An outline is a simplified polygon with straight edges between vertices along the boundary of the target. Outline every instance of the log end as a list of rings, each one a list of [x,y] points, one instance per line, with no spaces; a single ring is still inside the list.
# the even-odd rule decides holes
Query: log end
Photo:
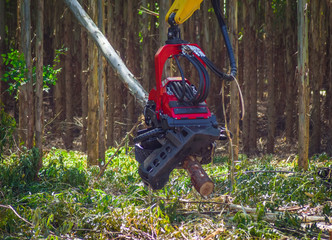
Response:
[[[210,195],[212,192],[214,188],[214,186],[213,182],[206,182],[200,187],[199,192],[200,194],[205,197]]]
[[[201,165],[194,156],[188,156],[184,163],[182,167],[187,170],[191,178],[191,181],[194,187],[201,195],[205,197],[211,194],[214,188],[214,184],[202,167]]]

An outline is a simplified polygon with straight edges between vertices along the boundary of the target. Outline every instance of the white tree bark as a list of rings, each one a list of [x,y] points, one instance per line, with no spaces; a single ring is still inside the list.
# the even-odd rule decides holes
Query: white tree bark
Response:
[[[147,101],[147,93],[141,85],[136,79],[126,66],[122,60],[116,53],[114,49],[102,33],[84,10],[78,2],[77,0],[64,0],[65,3],[69,8],[81,25],[86,29],[88,33],[102,53],[113,68],[119,75],[124,84],[125,84],[138,103],[143,107],[144,107]]]

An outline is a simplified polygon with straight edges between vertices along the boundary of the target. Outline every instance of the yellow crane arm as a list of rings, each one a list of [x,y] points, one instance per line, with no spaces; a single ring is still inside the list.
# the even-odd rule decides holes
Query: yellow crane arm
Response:
[[[168,22],[170,16],[173,12],[175,15],[174,20],[176,23],[177,24],[181,24],[187,20],[196,10],[200,8],[200,5],[203,0],[175,0],[171,7],[166,15],[166,22]]]

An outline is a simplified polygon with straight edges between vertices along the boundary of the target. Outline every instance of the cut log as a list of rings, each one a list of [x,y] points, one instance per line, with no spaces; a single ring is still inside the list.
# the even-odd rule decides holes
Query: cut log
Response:
[[[191,181],[196,190],[203,196],[207,196],[211,194],[214,188],[214,185],[212,181],[204,170],[201,165],[196,159],[194,156],[188,156],[184,162],[183,164],[183,168],[188,172],[191,178]]]

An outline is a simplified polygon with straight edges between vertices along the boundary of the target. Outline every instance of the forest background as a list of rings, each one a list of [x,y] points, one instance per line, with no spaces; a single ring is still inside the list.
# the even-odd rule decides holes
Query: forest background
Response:
[[[190,180],[182,170],[173,171],[169,183],[162,190],[152,192],[141,183],[132,152],[132,136],[124,138],[140,119],[143,110],[142,101],[136,96],[132,96],[116,70],[107,63],[84,27],[80,25],[66,3],[74,0],[54,1],[32,0],[0,0],[0,238],[18,239],[43,237],[49,239],[70,238],[191,239],[244,239],[296,237],[306,239],[332,239],[331,219],[332,209],[331,195],[332,115],[332,0],[305,1],[273,0],[220,1],[222,6],[238,65],[238,80],[243,93],[244,115],[236,83],[224,83],[224,94],[220,95],[223,83],[211,73],[212,86],[207,104],[216,115],[219,123],[226,123],[233,134],[233,158],[228,157],[229,144],[219,145],[213,163],[204,167],[215,184],[215,190],[209,199],[202,199],[192,190]],[[155,86],[154,71],[154,56],[158,48],[165,44],[168,26],[163,19],[172,1],[80,0],[81,5],[105,35],[125,64],[147,93]],[[228,71],[228,56],[210,1],[203,1],[201,9],[180,27],[183,39],[201,46],[208,57],[221,69]],[[229,158],[235,161],[235,183],[229,180]],[[198,79],[193,68],[185,67],[185,76],[191,81]],[[99,166],[111,158],[112,162],[101,178]],[[171,62],[167,74],[176,74]],[[127,144],[123,149],[115,150],[121,143]]]
[[[80,150],[88,153],[89,163],[96,164],[97,159],[104,159],[105,149],[116,144],[135,123],[142,112],[142,108],[119,79],[113,69],[106,63],[88,35],[62,1],[47,2],[42,10],[36,1],[31,1],[30,9],[24,10],[24,1],[2,1],[0,7],[0,27],[1,33],[0,52],[5,58],[1,60],[0,85],[2,109],[14,117],[17,123],[18,141],[30,148],[35,144],[48,148],[54,146]],[[296,1],[251,1],[239,2],[234,17],[237,21],[230,22],[234,12],[230,1],[221,1],[230,31],[231,38],[236,40],[235,50],[238,61],[238,77],[243,94],[245,113],[243,119],[239,119],[241,112],[237,101],[234,105],[235,113],[231,111],[230,85],[226,83],[225,100],[227,122],[233,118],[239,125],[240,133],[235,127],[235,136],[239,135],[239,148],[242,153],[249,154],[300,151],[296,147],[301,130],[303,124],[311,133],[305,137],[310,144],[309,151],[310,155],[326,152],[331,155],[332,123],[331,93],[332,89],[331,36],[331,0],[311,1],[305,8],[308,27],[306,35],[308,47],[307,63],[308,67],[304,75],[298,71],[298,17]],[[147,92],[155,85],[154,74],[154,54],[160,46],[164,45],[167,29],[164,17],[172,1],[145,1],[102,1],[98,7],[98,1],[80,1],[84,8],[106,36],[131,71]],[[227,71],[227,54],[210,1],[204,1],[200,9],[185,23],[181,26],[182,38],[190,42],[198,43],[213,62]],[[212,75],[212,87],[207,101],[211,109],[217,116],[219,122],[225,122],[221,105],[223,97],[219,94],[222,82]],[[31,77],[38,80],[38,69],[44,68],[42,97],[37,84],[24,80]],[[299,116],[303,96],[306,101],[307,113],[303,116],[310,115],[310,121],[304,124]],[[192,69],[186,68],[187,79],[195,79]],[[300,91],[303,85],[307,89],[304,95]],[[300,81],[302,74],[306,78],[304,83]],[[234,32],[234,22],[238,31]],[[55,141],[60,137],[63,141]]]

